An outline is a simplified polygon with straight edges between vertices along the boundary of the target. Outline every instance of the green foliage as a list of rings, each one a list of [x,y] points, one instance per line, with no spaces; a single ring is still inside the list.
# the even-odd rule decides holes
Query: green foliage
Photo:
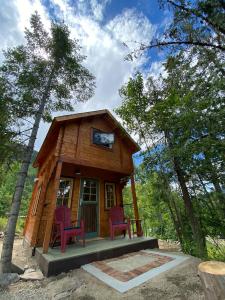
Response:
[[[17,222],[16,229],[16,233],[20,235],[22,235],[24,226],[25,220],[24,218],[19,218]],[[7,224],[7,220],[9,220],[5,217],[0,217],[0,232],[4,232],[6,228]]]
[[[5,229],[7,224],[7,218],[3,217],[0,217],[0,231],[3,232],[4,232]]]
[[[17,175],[20,169],[20,163],[18,162],[14,162],[11,166],[9,170],[4,169],[4,178],[0,186],[0,217],[5,217],[7,213],[11,212],[10,211],[12,198],[16,181]],[[25,216],[27,213],[28,206],[32,191],[33,187],[33,182],[36,174],[36,170],[30,166],[25,186],[21,203],[20,211],[20,215]]]
[[[163,34],[161,26],[158,32],[157,30],[154,37],[147,43],[142,43],[140,47],[129,54],[128,53],[127,59],[133,60],[135,58],[141,53],[146,50],[150,50],[154,48],[158,48],[161,50],[167,48],[167,54],[169,49],[171,54],[177,53],[178,51],[190,49],[193,47],[200,49],[208,49],[221,54],[225,52],[225,28],[224,21],[225,17],[224,0],[200,0],[196,1],[174,0],[158,0],[159,3],[162,9],[165,9],[166,13],[170,12],[171,21],[165,26]]]
[[[193,48],[188,52],[181,52],[174,56],[168,58],[165,64],[166,76],[157,78],[149,77],[145,83],[140,73],[139,73],[120,89],[120,94],[123,100],[122,105],[116,111],[123,120],[130,133],[138,135],[140,144],[146,149],[142,154],[144,158],[144,174],[138,174],[138,178],[147,178],[148,173],[152,177],[157,172],[159,177],[155,185],[158,195],[154,192],[154,198],[159,200],[154,203],[158,209],[162,200],[167,206],[183,250],[196,255],[205,256],[205,235],[216,236],[224,236],[225,225],[224,221],[225,205],[224,187],[225,183],[224,162],[224,152],[225,102],[224,93],[225,87],[223,77],[224,61],[221,56],[211,51]],[[174,196],[174,192],[183,198],[182,203]],[[152,216],[157,221],[157,215]]]
[[[213,260],[224,261],[225,263],[225,244],[223,243],[222,245],[211,241],[207,241],[207,243],[208,255],[209,259]]]
[[[73,103],[82,102],[88,99],[92,96],[95,85],[94,77],[82,64],[85,58],[80,53],[80,47],[77,40],[71,40],[68,27],[63,23],[58,23],[52,22],[50,32],[47,32],[42,23],[39,15],[36,13],[31,16],[30,25],[31,28],[25,30],[25,43],[16,47],[11,48],[3,52],[5,58],[0,67],[0,164],[11,162],[11,158],[15,159],[17,150],[19,149],[18,145],[24,145],[29,138],[33,123],[30,120],[37,117],[39,112],[43,120],[48,122],[52,120],[52,112],[65,110],[68,111],[73,111]],[[27,118],[32,118],[28,121],[27,122]]]

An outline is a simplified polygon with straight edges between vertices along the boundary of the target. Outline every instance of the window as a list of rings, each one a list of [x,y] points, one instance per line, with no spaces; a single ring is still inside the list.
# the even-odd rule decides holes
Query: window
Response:
[[[105,208],[108,209],[115,206],[116,204],[115,188],[115,184],[113,183],[105,183]]]
[[[83,182],[83,196],[82,200],[85,202],[90,202],[88,201],[95,202],[97,201],[97,182],[92,180],[86,180],[86,178]]]
[[[59,206],[64,205],[69,207],[71,206],[71,202],[73,186],[73,179],[67,178],[61,178],[60,181],[59,189],[57,195],[57,206]]]
[[[112,149],[112,145],[114,144],[115,136],[114,138],[114,133],[106,133],[101,131],[97,129],[93,129],[93,133],[92,138],[93,144],[102,146],[106,147],[110,149]]]
[[[38,205],[41,192],[42,185],[41,187],[41,184],[38,188],[37,193],[36,193],[32,209],[32,215],[35,216],[37,212]]]

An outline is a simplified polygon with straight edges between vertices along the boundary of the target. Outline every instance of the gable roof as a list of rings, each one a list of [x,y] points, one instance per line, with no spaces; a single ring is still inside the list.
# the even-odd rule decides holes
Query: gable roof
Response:
[[[50,127],[43,143],[33,164],[34,167],[37,167],[39,163],[45,155],[47,150],[48,148],[49,150],[49,145],[52,145],[57,138],[61,125],[72,122],[77,121],[81,119],[95,117],[100,116],[105,117],[108,122],[111,123],[113,128],[118,130],[118,134],[123,137],[126,141],[131,150],[132,153],[136,153],[136,152],[140,151],[140,147],[138,145],[122,126],[110,112],[109,110],[105,109],[103,110],[91,111],[89,112],[73,114],[56,117],[54,118]]]

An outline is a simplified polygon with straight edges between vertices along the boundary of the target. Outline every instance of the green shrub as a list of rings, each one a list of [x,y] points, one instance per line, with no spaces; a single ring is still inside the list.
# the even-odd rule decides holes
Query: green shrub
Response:
[[[207,245],[208,257],[210,260],[225,261],[225,245],[220,244],[220,245],[207,241]]]
[[[5,217],[0,217],[0,231],[3,231],[4,233],[7,223],[7,218]]]
[[[18,234],[22,234],[23,232],[24,225],[25,221],[25,218],[18,218],[17,224],[16,227],[16,233]],[[7,218],[5,217],[0,217],[0,231],[3,231],[4,233],[7,223]]]

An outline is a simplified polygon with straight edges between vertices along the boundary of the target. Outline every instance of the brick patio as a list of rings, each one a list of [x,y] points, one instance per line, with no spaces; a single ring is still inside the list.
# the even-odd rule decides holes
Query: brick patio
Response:
[[[126,282],[150,270],[161,266],[175,259],[171,258],[173,257],[166,256],[162,256],[158,254],[148,253],[144,251],[139,251],[138,253],[136,252],[131,253],[123,255],[119,259],[117,258],[108,259],[103,261],[97,261],[92,263],[92,265],[99,269],[103,272],[112,277],[123,282]],[[123,271],[117,269],[119,268],[113,267],[111,266],[113,262],[118,262],[122,264],[124,264],[126,259],[132,258],[135,262],[135,259],[139,259],[140,255],[141,256],[146,260],[146,264],[140,263],[140,266],[137,267],[128,271]],[[152,260],[149,263],[148,260]]]

